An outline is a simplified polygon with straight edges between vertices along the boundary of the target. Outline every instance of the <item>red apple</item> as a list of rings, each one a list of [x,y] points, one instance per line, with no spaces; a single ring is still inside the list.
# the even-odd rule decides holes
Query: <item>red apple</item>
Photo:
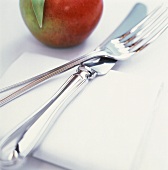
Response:
[[[68,47],[77,45],[83,42],[92,32],[97,25],[99,21],[102,14],[103,8],[103,0],[45,0],[44,6],[43,17],[43,24],[41,29],[38,23],[33,9],[31,0],[20,0],[20,8],[23,19],[30,31],[38,40],[47,45],[55,47]]]

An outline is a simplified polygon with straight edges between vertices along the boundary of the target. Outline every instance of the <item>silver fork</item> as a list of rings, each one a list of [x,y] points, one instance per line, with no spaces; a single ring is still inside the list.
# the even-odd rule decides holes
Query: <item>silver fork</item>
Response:
[[[161,34],[167,29],[167,8],[165,8],[161,6],[156,9],[149,14],[149,15],[133,28],[127,32],[120,36],[114,39],[112,39],[112,35],[111,35],[101,44],[92,52],[81,57],[71,61],[63,65],[36,76],[18,83],[9,86],[4,88],[0,89],[0,93],[22,85],[24,85],[23,87],[0,100],[0,107],[4,105],[32,89],[41,83],[47,80],[52,77],[68,70],[84,62],[92,59],[99,58],[102,56],[106,56],[108,58],[112,58],[116,60],[123,60],[127,59],[133,55],[134,54],[140,51],[146,47],[157,38]]]
[[[78,59],[74,61],[69,63],[72,68],[73,62],[78,63],[80,60],[80,65],[78,68],[77,73],[73,74],[49,100],[41,107],[23,122],[15,128],[0,141],[0,153],[1,151],[0,160],[2,165],[8,165],[17,163],[20,159],[25,157],[32,152],[39,142],[42,137],[47,133],[50,128],[54,123],[61,113],[69,103],[81,90],[88,83],[90,79],[93,79],[99,75],[103,75],[107,73],[115,64],[117,60],[124,60],[130,57],[138,52],[142,50],[157,38],[161,34],[165,31],[168,26],[167,8],[158,8],[150,14],[136,26],[124,34],[115,39],[111,39],[111,36],[97,48],[93,52]],[[55,74],[55,70],[43,74],[36,79],[41,81],[50,77]],[[2,106],[2,100],[1,103]]]

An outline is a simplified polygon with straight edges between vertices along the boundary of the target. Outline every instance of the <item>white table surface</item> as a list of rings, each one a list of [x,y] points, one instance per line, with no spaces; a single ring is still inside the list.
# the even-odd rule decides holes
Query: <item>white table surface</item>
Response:
[[[2,75],[9,66],[24,52],[31,52],[69,60],[73,59],[94,49],[106,37],[116,28],[129,12],[134,5],[138,2],[142,2],[148,7],[149,11],[156,7],[160,2],[160,0],[143,0],[139,1],[135,0],[120,0],[116,1],[108,0],[104,0],[105,5],[110,2],[111,6],[106,6],[103,16],[98,26],[89,38],[82,44],[76,47],[65,49],[50,48],[40,43],[33,37],[25,26],[21,17],[19,9],[19,1],[4,0],[0,0],[0,75]],[[168,99],[166,92],[168,92],[168,51],[166,50],[168,46],[168,29],[159,39],[139,55],[124,62],[118,62],[114,69],[116,70],[132,74],[143,76],[163,81],[165,85],[164,90],[163,99],[159,108],[156,112],[157,113],[152,123],[148,141],[145,146],[141,167],[136,168],[142,170],[164,170],[168,169],[168,122],[168,108],[166,102]],[[28,158],[26,166],[15,169],[22,170],[59,170],[60,168],[33,158]],[[103,29],[101,36],[97,36],[97,32]],[[166,0],[163,2],[168,5],[168,1]],[[108,24],[110,19],[112,24]]]

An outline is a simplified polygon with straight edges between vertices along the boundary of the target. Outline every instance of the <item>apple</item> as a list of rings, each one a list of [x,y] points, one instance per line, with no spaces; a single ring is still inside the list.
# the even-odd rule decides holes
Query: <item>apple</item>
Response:
[[[45,0],[43,8],[43,18],[41,27],[39,24],[32,5],[32,0],[20,0],[20,9],[22,17],[25,23],[32,34],[41,42],[49,46],[56,47],[69,47],[77,45],[83,42],[93,31],[96,27],[101,17],[103,10],[103,0]]]

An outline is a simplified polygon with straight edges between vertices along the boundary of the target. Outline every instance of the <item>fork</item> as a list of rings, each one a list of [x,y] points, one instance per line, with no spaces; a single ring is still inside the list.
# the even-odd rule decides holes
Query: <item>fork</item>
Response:
[[[67,66],[72,65],[80,60],[80,65],[78,68],[76,73],[71,76],[51,98],[41,107],[4,137],[0,142],[0,153],[1,151],[0,160],[1,164],[5,166],[17,163],[20,159],[24,158],[29,154],[35,149],[39,142],[45,135],[60,115],[60,114],[74,97],[81,91],[90,80],[100,75],[104,75],[115,65],[116,61],[121,60],[127,59],[145,48],[167,29],[168,23],[167,8],[160,7],[156,9],[133,28],[127,32],[117,38],[113,39],[112,40],[110,35],[104,42],[91,53],[84,56],[74,61],[67,64]],[[45,80],[49,77],[53,76],[56,73],[52,70],[40,76],[35,78],[35,81]]]
[[[134,54],[140,51],[146,47],[164,32],[167,28],[168,27],[167,22],[167,8],[160,6],[151,12],[149,15],[133,28],[122,35],[114,39],[112,39],[112,34],[101,44],[92,52],[78,58],[58,67],[43,73],[36,76],[20,82],[1,89],[0,88],[0,93],[4,92],[11,89],[19,86],[24,85],[23,87],[0,100],[0,107],[6,104],[16,98],[29,91],[41,83],[47,80],[52,77],[68,70],[76,66],[77,66],[86,61],[103,56],[117,60],[123,60],[127,59],[133,55]]]

